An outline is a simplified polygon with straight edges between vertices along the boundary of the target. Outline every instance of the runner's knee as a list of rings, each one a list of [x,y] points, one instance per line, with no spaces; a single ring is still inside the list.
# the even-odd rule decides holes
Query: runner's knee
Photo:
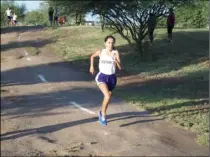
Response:
[[[108,92],[107,94],[104,95],[104,99],[106,100],[110,100],[111,96]]]

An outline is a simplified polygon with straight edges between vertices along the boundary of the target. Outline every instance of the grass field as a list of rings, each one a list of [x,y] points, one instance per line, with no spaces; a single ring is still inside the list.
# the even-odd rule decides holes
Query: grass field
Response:
[[[208,75],[209,69],[208,50],[209,42],[207,29],[175,29],[174,31],[172,43],[167,43],[165,39],[166,37],[166,29],[159,29],[155,31],[155,42],[151,47],[146,41],[144,45],[144,57],[140,57],[139,53],[135,51],[134,47],[127,44],[127,42],[118,35],[108,30],[102,33],[99,27],[64,27],[57,29],[48,28],[45,32],[57,39],[57,42],[50,46],[53,52],[61,56],[66,60],[84,69],[89,70],[89,56],[96,50],[104,47],[104,38],[106,35],[113,34],[117,38],[116,48],[119,50],[124,70],[128,76],[126,77],[119,76],[118,86],[114,92],[114,95],[119,97],[128,102],[134,104],[138,107],[148,109],[152,113],[162,116],[176,125],[196,132],[199,134],[197,138],[198,143],[207,145],[209,142],[209,104],[207,100],[209,93],[209,79]]]

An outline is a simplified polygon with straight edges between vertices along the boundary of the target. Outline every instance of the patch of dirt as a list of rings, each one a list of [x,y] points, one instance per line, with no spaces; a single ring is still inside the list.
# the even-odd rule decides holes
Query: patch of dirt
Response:
[[[42,52],[42,50],[41,49],[45,47],[45,46],[54,42],[56,42],[56,39],[49,36],[45,33],[44,34],[43,30],[41,30],[37,32],[25,32],[21,34],[21,40],[22,44],[26,47],[31,46],[29,47],[33,47],[37,49],[37,51]],[[30,37],[34,36],[33,37],[33,38]],[[30,40],[30,45],[29,43]]]

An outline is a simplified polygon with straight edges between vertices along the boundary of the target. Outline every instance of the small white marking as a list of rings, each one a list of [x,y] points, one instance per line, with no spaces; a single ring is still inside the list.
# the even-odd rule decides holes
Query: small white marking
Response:
[[[27,57],[28,53],[25,49],[24,51],[24,52]]]
[[[48,87],[50,88],[46,88],[49,90],[55,89],[52,87]]]
[[[72,104],[76,107],[90,114],[95,115],[96,113],[88,109],[84,108],[75,102],[73,101],[71,101],[70,104]]]
[[[28,56],[27,60],[31,60],[30,56],[29,58]]]
[[[104,135],[109,135],[109,133],[105,131],[104,130]]]
[[[38,77],[42,80],[40,81],[47,82],[48,82],[44,77],[43,75],[38,75]]]

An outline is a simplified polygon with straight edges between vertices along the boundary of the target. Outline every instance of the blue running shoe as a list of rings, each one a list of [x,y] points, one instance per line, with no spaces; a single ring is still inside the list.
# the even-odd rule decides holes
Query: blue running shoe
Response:
[[[104,126],[108,125],[107,124],[106,118],[104,116],[103,118],[100,110],[98,115],[99,119],[99,122]]]

